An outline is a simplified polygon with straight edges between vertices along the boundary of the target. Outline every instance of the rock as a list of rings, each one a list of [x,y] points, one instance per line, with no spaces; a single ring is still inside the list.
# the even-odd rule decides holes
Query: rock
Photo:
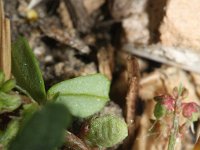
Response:
[[[125,38],[127,42],[132,43],[137,45],[148,44],[149,38],[148,21],[148,17],[146,13],[142,13],[140,14],[135,14],[128,18],[124,20],[122,24],[125,34]]]
[[[168,2],[166,8],[166,14],[164,18],[163,22],[160,28],[161,38],[162,45],[163,44],[169,46],[178,46],[182,47],[191,48],[200,51],[200,27],[199,29],[200,24],[199,19],[200,21],[200,1],[198,0],[193,0],[187,1],[189,0],[168,0]]]
[[[119,16],[123,16],[123,18],[125,18],[122,23],[123,28],[125,32],[125,38],[127,42],[132,43],[136,45],[146,45],[159,42],[160,38],[159,27],[163,19],[165,13],[164,8],[166,5],[166,1],[168,0],[152,0],[154,1],[148,0],[133,0],[128,2],[131,3],[127,6],[125,5],[121,5],[121,7],[124,6],[124,9],[121,8],[122,11],[119,11],[115,13],[114,18],[119,18]]]
[[[91,14],[98,9],[100,8],[98,7],[101,7],[105,2],[105,0],[97,0],[99,1],[93,0],[84,0],[83,3],[89,15]]]
[[[123,9],[121,8],[123,11],[119,11],[118,14],[121,12],[121,13],[125,13],[120,15],[124,17],[122,18],[125,18],[122,23],[122,27],[123,27],[125,33],[125,37],[126,41],[137,45],[148,44],[149,40],[149,33],[148,26],[149,22],[148,15],[146,11],[146,6],[147,0],[139,0],[141,1],[136,0],[132,0],[130,4],[128,6],[126,5],[121,5],[125,7]],[[116,15],[115,18],[117,18]],[[120,16],[119,14],[118,16]]]

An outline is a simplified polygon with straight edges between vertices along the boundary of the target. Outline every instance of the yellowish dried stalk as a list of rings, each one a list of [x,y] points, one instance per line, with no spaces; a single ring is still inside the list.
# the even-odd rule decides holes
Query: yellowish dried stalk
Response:
[[[9,79],[11,75],[11,42],[10,27],[10,23],[9,19],[5,18],[4,13],[3,2],[4,1],[0,0],[0,69],[5,73],[6,79]]]

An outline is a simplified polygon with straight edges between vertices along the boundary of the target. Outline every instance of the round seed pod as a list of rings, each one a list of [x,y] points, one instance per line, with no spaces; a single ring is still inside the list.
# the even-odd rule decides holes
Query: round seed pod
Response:
[[[93,146],[104,147],[111,147],[117,144],[123,140],[128,134],[127,126],[125,122],[125,121],[118,117],[113,115],[105,115],[105,116],[94,118],[90,121],[89,125],[89,129],[87,134],[86,135],[86,140],[89,144]]]
[[[162,117],[166,114],[167,110],[159,101],[155,106],[154,111],[154,116],[157,118],[155,119],[160,119]]]

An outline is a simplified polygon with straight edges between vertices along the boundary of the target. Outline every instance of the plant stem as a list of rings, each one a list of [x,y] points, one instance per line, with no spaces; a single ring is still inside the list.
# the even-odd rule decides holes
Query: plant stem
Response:
[[[175,114],[174,113],[173,124],[173,129],[171,131],[169,142],[168,146],[168,150],[174,150],[175,148],[176,141],[176,137],[178,133],[179,121],[179,117]]]
[[[178,88],[178,97],[175,102],[174,107],[173,118],[173,122],[172,129],[170,135],[168,146],[168,150],[174,150],[175,148],[176,140],[179,130],[179,115],[180,111],[179,113],[178,109],[181,105],[181,103],[180,96],[181,96],[183,91],[183,87],[181,83]]]
[[[175,102],[174,107],[173,118],[173,122],[172,129],[170,135],[168,146],[168,150],[173,150],[175,149],[176,139],[178,134],[179,124],[179,113],[177,112],[178,106],[178,104],[180,100],[178,98]]]
[[[37,103],[27,91],[20,87],[21,86],[16,85],[15,88],[26,95],[31,101],[32,103],[36,103],[37,105]]]

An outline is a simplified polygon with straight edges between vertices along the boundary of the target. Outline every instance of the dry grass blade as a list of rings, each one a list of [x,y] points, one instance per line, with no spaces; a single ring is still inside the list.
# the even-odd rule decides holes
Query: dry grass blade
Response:
[[[6,76],[6,79],[9,79],[11,75],[11,45],[10,28],[10,21],[6,18],[4,17],[4,13],[3,4],[2,0],[0,0],[0,67],[4,72]]]
[[[58,28],[50,22],[47,22],[46,25],[40,26],[41,29],[44,34],[49,37],[56,40],[57,41],[63,44],[69,45],[69,46],[78,50],[82,53],[89,53],[90,51],[89,47],[81,40],[77,37],[72,37],[68,32],[64,30],[64,31]],[[48,24],[51,24],[51,26],[48,26]]]
[[[133,139],[135,135],[134,124],[134,122],[136,114],[136,106],[138,93],[139,79],[139,66],[137,61],[135,57],[130,57],[129,56],[127,65],[128,75],[128,79],[129,87],[126,98],[126,121],[128,125],[128,128],[129,136],[126,142],[125,141],[125,145],[124,149],[130,149],[130,148],[132,145]]]
[[[81,139],[80,139],[76,136],[70,132],[67,131],[65,137],[66,142],[65,143],[64,150],[69,150],[67,149],[74,150],[89,150],[89,149]]]
[[[84,6],[83,1],[77,0],[64,0],[65,3],[67,7],[69,12],[74,25],[75,25],[76,29],[81,32],[87,32],[89,31],[92,24],[90,16],[89,16],[87,11]]]
[[[138,91],[139,79],[139,66],[137,61],[135,57],[130,57],[128,60],[127,66],[128,74],[129,89],[128,90],[126,100],[126,112],[127,110],[126,116],[126,120],[128,124],[128,126],[131,126],[133,123],[135,115],[135,108],[137,95]]]
[[[104,48],[104,47],[100,49],[97,55],[99,65],[99,69],[100,73],[101,73],[107,76],[109,80],[112,80],[112,76],[114,65],[114,51],[113,47],[111,47],[110,45],[108,46]]]

